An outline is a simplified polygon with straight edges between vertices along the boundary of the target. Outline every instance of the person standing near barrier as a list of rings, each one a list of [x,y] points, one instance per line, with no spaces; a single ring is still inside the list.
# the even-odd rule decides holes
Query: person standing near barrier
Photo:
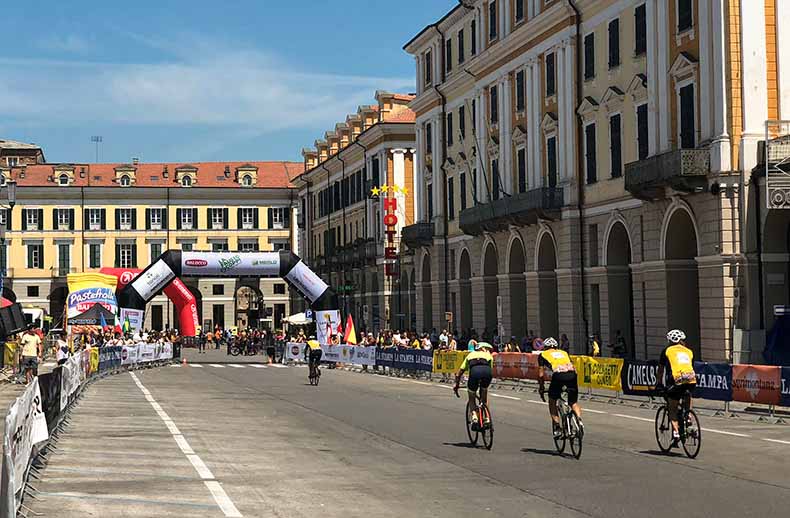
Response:
[[[538,358],[539,374],[539,392],[541,399],[545,401],[545,379],[550,377],[549,396],[549,410],[553,426],[553,433],[555,437],[561,436],[560,420],[556,401],[562,396],[563,386],[567,391],[568,403],[579,419],[581,426],[581,408],[578,402],[578,381],[575,369],[568,353],[558,348],[558,343],[552,336],[543,341],[543,350]]]
[[[55,344],[57,365],[63,365],[68,360],[69,354],[69,349],[68,344],[64,338],[66,336],[62,333],[59,333]]]
[[[656,378],[657,384],[666,387],[665,395],[669,414],[673,429],[673,446],[677,446],[680,439],[678,420],[678,406],[681,399],[685,401],[688,409],[691,409],[691,394],[696,385],[696,374],[693,367],[693,352],[685,345],[686,335],[682,330],[675,329],[668,332],[666,339],[670,343],[662,352],[659,359],[659,365]]]
[[[36,375],[39,361],[41,360],[43,355],[41,338],[32,328],[28,328],[24,333],[20,341],[22,352],[22,368],[25,374],[26,383],[30,383],[34,375]]]

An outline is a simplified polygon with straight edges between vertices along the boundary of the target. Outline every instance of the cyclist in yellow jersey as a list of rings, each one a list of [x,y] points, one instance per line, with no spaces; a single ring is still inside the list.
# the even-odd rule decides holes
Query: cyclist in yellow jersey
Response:
[[[668,410],[673,429],[673,438],[676,445],[680,439],[678,423],[678,406],[681,399],[685,400],[688,409],[691,409],[691,393],[696,386],[696,376],[693,366],[693,352],[685,345],[686,335],[682,330],[674,329],[667,334],[667,340],[670,344],[661,352],[657,377],[657,384],[665,386]]]
[[[457,396],[461,380],[465,371],[469,372],[467,387],[468,399],[467,412],[471,414],[474,422],[477,423],[477,412],[474,412],[475,404],[475,398],[479,388],[481,401],[487,405],[487,391],[493,376],[493,357],[491,354],[492,346],[488,343],[484,342],[480,342],[477,346],[476,350],[469,353],[464,359],[456,375],[455,385],[453,389]],[[486,424],[488,424],[489,416],[485,416]]]
[[[309,362],[310,375],[313,376],[315,373],[316,366],[320,363],[323,352],[319,343],[315,338],[315,336],[311,336],[307,342],[304,350],[305,360]]]
[[[545,402],[545,378],[551,378],[548,392],[549,396],[549,410],[553,426],[553,432],[556,437],[561,435],[559,412],[557,406],[557,401],[561,396],[563,387],[567,388],[568,403],[578,418],[581,426],[581,408],[578,402],[578,385],[577,374],[568,353],[558,348],[557,340],[550,337],[543,341],[544,350],[540,352],[538,360],[539,369],[539,392],[541,397]]]

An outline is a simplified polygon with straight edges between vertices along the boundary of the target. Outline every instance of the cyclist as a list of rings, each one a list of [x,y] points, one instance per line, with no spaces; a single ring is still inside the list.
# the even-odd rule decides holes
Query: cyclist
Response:
[[[457,396],[463,373],[468,370],[468,380],[467,385],[468,399],[467,412],[472,414],[473,424],[477,424],[477,412],[474,411],[475,407],[475,398],[479,389],[480,395],[480,399],[484,404],[488,405],[487,395],[487,391],[493,376],[493,357],[491,353],[492,348],[491,344],[484,342],[479,342],[475,351],[470,352],[464,359],[456,375],[454,391]],[[490,424],[490,416],[486,415],[484,418],[486,425]]]
[[[323,352],[319,343],[315,338],[315,336],[310,336],[306,343],[304,351],[305,359],[308,363],[310,372],[310,377],[315,376],[317,368],[321,360]]]
[[[691,407],[691,393],[696,386],[696,376],[693,366],[693,352],[685,345],[686,335],[682,330],[675,329],[668,332],[666,337],[669,344],[661,353],[657,375],[657,384],[665,387],[665,394],[669,415],[673,429],[673,446],[677,446],[680,439],[678,423],[678,405],[682,398],[690,411]]]
[[[557,340],[549,336],[543,342],[543,349],[539,354],[538,362],[539,368],[539,392],[541,397],[545,402],[545,378],[551,378],[548,392],[549,396],[549,410],[553,426],[553,433],[556,438],[562,435],[560,420],[556,401],[561,397],[563,387],[567,388],[568,403],[578,418],[581,427],[581,408],[578,402],[578,387],[577,374],[568,353],[559,348]]]

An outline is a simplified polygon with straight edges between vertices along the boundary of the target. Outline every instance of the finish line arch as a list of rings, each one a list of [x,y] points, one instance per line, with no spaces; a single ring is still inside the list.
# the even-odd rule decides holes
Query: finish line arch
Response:
[[[329,342],[327,330],[337,329],[340,319],[338,300],[336,293],[296,255],[290,251],[268,252],[191,252],[176,250],[170,250],[165,252],[154,262],[133,279],[118,295],[118,304],[121,309],[144,311],[147,303],[161,292],[176,279],[183,277],[207,277],[211,278],[232,277],[277,277],[281,278],[308,300],[315,314],[317,338],[322,345]]]

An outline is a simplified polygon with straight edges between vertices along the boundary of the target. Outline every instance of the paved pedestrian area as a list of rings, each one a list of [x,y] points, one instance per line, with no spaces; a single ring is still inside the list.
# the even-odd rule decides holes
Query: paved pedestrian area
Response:
[[[138,517],[166,516],[395,517],[452,517],[477,515],[515,517],[570,517],[781,516],[790,506],[787,460],[790,456],[789,426],[705,417],[702,452],[696,460],[657,454],[653,430],[653,410],[594,403],[585,403],[586,445],[580,461],[554,454],[546,407],[533,393],[495,392],[491,400],[496,430],[494,450],[469,449],[463,424],[463,404],[444,384],[324,369],[320,387],[309,387],[305,369],[264,366],[257,363],[194,363],[109,377],[89,386],[40,481],[36,481],[37,498],[25,501],[34,512],[53,517],[101,516]]]

